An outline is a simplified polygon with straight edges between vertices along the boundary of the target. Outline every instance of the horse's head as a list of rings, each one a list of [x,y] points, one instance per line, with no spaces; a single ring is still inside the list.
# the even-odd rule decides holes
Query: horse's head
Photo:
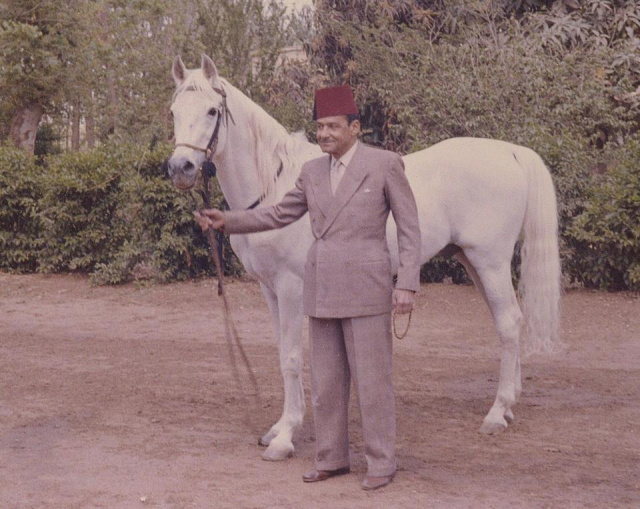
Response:
[[[173,118],[176,147],[172,155],[167,162],[168,173],[175,187],[182,190],[189,190],[195,185],[199,169],[205,161],[210,161],[216,151],[221,145],[219,138],[225,136],[220,128],[226,108],[226,99],[215,64],[208,56],[202,54],[201,69],[188,71],[179,56],[174,60],[172,72],[176,87],[171,108]]]

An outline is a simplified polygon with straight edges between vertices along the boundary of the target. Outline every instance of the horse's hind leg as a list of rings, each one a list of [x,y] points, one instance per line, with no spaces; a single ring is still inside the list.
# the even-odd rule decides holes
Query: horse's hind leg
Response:
[[[521,391],[521,382],[519,348],[519,338],[522,319],[522,314],[517,301],[511,280],[510,263],[506,262],[497,265],[482,263],[482,260],[472,252],[467,254],[459,252],[456,256],[464,266],[490,308],[501,343],[501,356],[500,371],[497,396],[491,409],[483,421],[480,431],[484,433],[491,434],[502,431],[514,420],[512,406],[516,403]],[[476,264],[471,260],[477,257]]]
[[[275,461],[283,460],[293,455],[294,449],[292,438],[294,431],[301,426],[305,408],[304,395],[302,383],[302,336],[303,314],[301,304],[301,295],[295,290],[302,287],[295,279],[294,275],[284,277],[280,283],[277,294],[263,286],[263,290],[273,317],[277,336],[280,361],[280,366],[284,384],[284,401],[283,412],[280,418],[260,440],[260,444],[268,446],[262,456],[264,460]]]

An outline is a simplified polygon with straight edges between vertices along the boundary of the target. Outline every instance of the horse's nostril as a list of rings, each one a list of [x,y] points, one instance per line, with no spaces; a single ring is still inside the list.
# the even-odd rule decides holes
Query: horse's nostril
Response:
[[[164,162],[162,166],[169,178],[173,181],[176,179],[192,178],[195,173],[196,167],[192,162],[185,158],[170,158]]]

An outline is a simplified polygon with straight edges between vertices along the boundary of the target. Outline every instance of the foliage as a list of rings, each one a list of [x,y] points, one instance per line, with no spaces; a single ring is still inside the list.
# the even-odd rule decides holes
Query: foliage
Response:
[[[95,153],[69,153],[47,160],[46,171],[42,177],[44,192],[39,204],[45,228],[42,233],[44,244],[38,269],[45,272],[70,271],[90,272],[100,260],[111,259],[124,238],[126,225],[117,214],[118,198],[123,169],[117,153]]]
[[[43,3],[35,0],[26,0],[19,2],[0,2],[0,9],[0,59],[0,137],[5,138],[8,134],[8,129],[14,111],[31,104],[35,104],[50,108],[65,88],[66,78],[65,67],[60,55],[67,54],[70,47],[70,38],[73,32],[72,11],[64,0],[55,0],[47,3],[46,9]]]
[[[317,21],[317,35],[310,45],[311,58],[328,85],[347,82],[354,88],[361,110],[366,140],[407,154],[454,136],[472,136],[502,139],[530,147],[540,154],[551,170],[558,195],[560,219],[561,251],[565,272],[575,280],[581,254],[567,231],[588,204],[588,191],[597,179],[598,172],[639,128],[636,110],[620,98],[622,82],[612,78],[612,64],[621,53],[617,44],[600,45],[572,44],[562,50],[551,48],[549,34],[535,32],[533,19],[523,15],[535,6],[518,6],[522,22],[505,16],[514,5],[465,2],[419,2],[422,9],[433,9],[432,18],[412,16],[402,1],[374,3],[363,0],[322,2],[329,12],[320,12]],[[457,281],[463,279],[460,265],[456,261],[436,259],[422,269],[423,279],[439,281],[448,276]],[[445,25],[444,19],[453,16],[460,22],[454,27]],[[624,78],[629,84],[634,79],[631,72],[625,72]],[[557,8],[546,17],[561,15]],[[609,26],[611,19],[607,18],[601,26]]]
[[[4,138],[13,112],[31,101],[44,107],[47,121],[38,134],[38,161],[0,147],[0,239],[3,255],[0,265],[5,270],[84,270],[100,282],[120,282],[133,278],[174,279],[211,272],[204,237],[193,228],[191,197],[177,193],[165,179],[160,164],[169,149],[155,145],[170,138],[171,61],[178,53],[195,68],[203,51],[213,57],[222,74],[291,130],[314,130],[309,120],[314,88],[349,82],[362,109],[365,141],[407,154],[456,135],[498,138],[531,147],[542,156],[554,176],[559,202],[563,270],[569,279],[591,286],[637,289],[637,223],[633,208],[640,155],[632,142],[640,127],[640,3],[629,0],[380,0],[316,0],[315,12],[287,13],[280,0],[188,0],[178,3],[167,0],[0,1],[0,138]],[[54,153],[68,146],[67,136],[82,122],[88,140],[93,129],[100,149],[77,155]],[[421,271],[427,280],[464,280],[463,268],[452,260],[435,260]],[[309,62],[281,62],[281,51],[299,40],[307,51]],[[237,259],[228,270],[238,270]]]
[[[192,213],[196,205],[190,195],[177,192],[165,175],[162,166],[163,160],[169,155],[168,147],[164,146],[152,152],[141,153],[132,149],[125,155],[128,169],[127,178],[121,182],[117,216],[127,224],[126,235],[112,258],[98,264],[92,278],[97,283],[121,283],[133,278],[140,280],[149,279],[161,282],[211,273],[212,267],[205,238],[195,224]],[[233,263],[228,266],[231,271],[235,270]]]
[[[127,2],[116,0],[54,0],[50,2],[0,0],[0,77],[0,137],[4,138],[12,116],[19,108],[28,104],[37,104],[44,108],[47,120],[55,125],[54,131],[67,134],[69,124],[79,133],[82,124],[86,144],[103,143],[111,139],[125,142],[136,141],[148,146],[152,141],[169,139],[171,134],[169,106],[173,85],[170,75],[172,59],[179,54],[188,62],[198,62],[202,51],[212,56],[225,76],[259,102],[268,105],[273,96],[275,113],[279,104],[288,103],[289,112],[285,117],[290,118],[294,109],[286,98],[290,82],[277,72],[281,49],[293,41],[293,26],[301,28],[295,14],[288,14],[280,1],[242,0],[188,0],[178,3],[168,0],[138,0]],[[292,124],[299,124],[298,118],[292,118]]]
[[[504,138],[505,131],[514,140],[513,128],[523,124],[550,125],[555,131],[579,121],[578,128],[585,137],[595,137],[603,130],[608,140],[637,128],[633,114],[613,100],[616,89],[607,79],[603,62],[613,58],[611,51],[605,48],[550,54],[546,51],[545,38],[523,32],[519,26],[502,26],[501,36],[494,39],[472,28],[463,36],[434,45],[424,44],[426,35],[423,27],[401,26],[380,16],[366,24],[356,21],[346,21],[340,16],[336,22],[329,17],[319,20],[318,36],[311,46],[311,59],[327,77],[327,83],[348,82],[355,88],[358,102],[364,106],[363,126],[372,132],[372,140],[391,149],[409,151],[448,137],[466,135]]]
[[[198,5],[199,21],[202,31],[201,40],[224,76],[237,86],[251,94],[252,88],[272,75],[281,50],[287,42],[287,23],[288,19],[283,6],[273,1],[265,3],[259,0],[221,0],[217,2],[200,1]]]
[[[300,130],[305,122],[299,106],[309,99],[306,93],[291,76],[296,70],[283,61],[282,52],[284,48],[295,43],[295,32],[303,30],[304,21],[294,13],[288,14],[281,2],[274,0],[221,0],[214,2],[198,0],[198,22],[201,28],[199,39],[206,52],[215,62],[220,74],[262,106],[289,129]],[[199,55],[188,55],[193,62],[192,68],[199,65]]]
[[[127,139],[149,140],[154,136],[165,139],[169,127],[167,103],[172,84],[168,72],[174,55],[181,49],[191,50],[193,46],[187,37],[182,6],[168,0],[122,2],[117,0],[81,1],[57,0],[46,2],[28,0],[17,2],[2,0],[0,4],[0,18],[4,20],[0,28],[0,115],[5,126],[15,110],[27,104],[37,104],[43,107],[48,118],[58,126],[65,126],[74,118],[91,120],[98,132],[98,139],[105,141],[114,135]]]
[[[39,156],[44,156],[50,154],[58,154],[62,152],[59,144],[60,140],[60,135],[56,133],[52,124],[42,124],[39,128],[36,137],[34,155]]]
[[[34,158],[15,148],[0,145],[0,269],[22,272],[31,272],[36,269],[38,261],[38,255],[43,245],[41,234],[43,227],[39,213],[39,200],[43,191],[43,185],[41,177],[42,169],[37,166]]]
[[[187,35],[189,9],[168,0],[137,0],[129,2],[114,0],[82,2],[79,16],[82,30],[73,51],[68,57],[69,74],[72,78],[69,94],[54,120],[58,122],[68,122],[76,110],[85,118],[94,120],[97,139],[102,142],[112,139],[128,142],[135,141],[148,145],[152,139],[167,139],[170,126],[168,110],[172,87],[169,71],[174,55],[183,49],[190,52],[194,46]]]
[[[531,32],[540,36],[545,47],[554,52],[562,53],[575,48],[594,50],[606,47],[609,51],[602,63],[609,83],[617,88],[615,100],[639,114],[640,110],[640,27],[640,3],[633,0],[588,0],[580,2],[573,0],[560,2],[555,2],[550,10],[532,14],[524,19],[524,26]]]
[[[132,279],[166,281],[213,273],[207,242],[193,220],[192,211],[197,204],[189,195],[178,193],[165,177],[162,163],[170,147],[163,146],[153,151],[144,151],[132,146],[110,144],[92,152],[60,154],[45,158],[42,165],[36,165],[36,159],[15,149],[7,148],[0,149],[0,206],[0,244],[3,254],[0,268],[17,271],[65,272],[78,271],[89,273],[96,283],[121,283]],[[225,240],[226,274],[237,274],[241,268]],[[222,198],[220,191],[214,188],[213,204],[221,206]]]
[[[590,287],[618,290],[625,289],[640,290],[640,164],[640,142],[636,141],[611,156],[614,157],[610,170],[597,185],[591,188],[587,193],[588,199],[583,212],[577,216],[567,233],[568,238],[573,244],[577,255],[570,274],[572,278]]]

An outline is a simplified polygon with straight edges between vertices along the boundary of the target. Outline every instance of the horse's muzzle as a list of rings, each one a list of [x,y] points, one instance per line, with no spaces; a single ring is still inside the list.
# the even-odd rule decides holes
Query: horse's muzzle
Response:
[[[197,177],[197,166],[187,159],[182,157],[171,157],[163,165],[167,172],[169,177],[176,188],[180,190],[189,190],[194,187]]]

